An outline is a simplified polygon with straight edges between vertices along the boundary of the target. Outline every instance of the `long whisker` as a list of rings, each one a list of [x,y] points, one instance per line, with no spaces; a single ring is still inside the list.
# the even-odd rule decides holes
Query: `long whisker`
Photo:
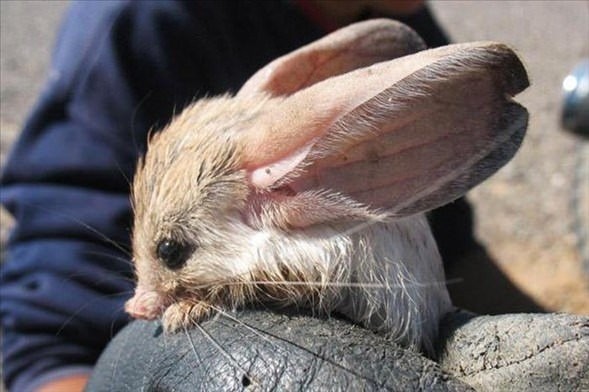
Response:
[[[125,257],[118,256],[102,251],[104,252],[96,251],[84,251],[83,254],[89,255],[93,255],[97,256],[106,257],[113,260],[119,261],[125,264],[132,265],[133,265],[132,261],[129,258]]]
[[[29,207],[38,209],[45,212],[68,219],[78,224],[89,231],[96,235],[101,239],[107,243],[113,246],[120,251],[126,255],[130,258],[131,254],[129,250],[106,235],[101,232],[97,229],[75,217],[68,214],[50,209],[42,206],[29,203],[23,203]]]
[[[213,346],[237,369],[243,373],[253,384],[255,380],[249,375],[249,372],[244,369],[224,348],[198,323],[195,323],[196,328],[201,332],[206,339],[210,341]],[[189,341],[192,348],[196,350],[193,342],[186,328],[183,327],[185,333]]]
[[[211,309],[212,308],[224,317],[237,323],[256,335],[263,340],[267,342],[274,348],[283,352],[290,354],[286,349],[272,341],[269,337],[280,340],[284,340],[276,336],[265,330],[260,329],[250,325],[246,323],[222,309],[214,305],[210,305]],[[331,363],[331,361],[321,357],[318,353],[312,351],[306,348],[303,348],[303,351],[310,353],[322,360],[326,360],[327,362]],[[286,340],[290,344],[295,346],[298,348],[302,348],[290,341]],[[345,370],[349,369],[343,368]]]
[[[362,231],[367,228],[373,225],[383,222],[383,218],[379,218],[375,217],[365,222],[359,223],[355,225],[349,229],[345,230],[341,233],[337,234],[349,235]]]
[[[276,340],[284,342],[293,347],[310,354],[317,358],[350,374],[356,377],[363,379],[376,385],[382,387],[382,383],[346,367],[323,355],[299,344],[277,335],[250,325],[230,315],[226,312],[216,307],[211,305],[216,310],[225,317],[236,322],[271,344],[275,348],[286,351],[285,349],[270,340],[268,337],[270,337]],[[263,336],[264,333],[267,336]]]
[[[271,285],[300,286],[323,287],[361,288],[374,289],[392,289],[396,287],[387,283],[361,282],[334,282],[312,281],[267,281],[269,280],[261,281],[228,281],[225,280],[221,281],[216,281],[201,285],[193,286],[194,289],[205,289],[213,285],[227,286],[250,285]],[[410,284],[400,285],[396,288],[404,288],[409,286],[422,287],[427,287],[436,286],[442,284],[455,284],[460,283],[464,280],[461,278],[454,278],[440,281],[434,281],[426,283],[412,282]]]
[[[66,282],[70,280],[84,279],[91,280],[93,284],[100,284],[107,281],[113,281],[113,279],[124,281],[132,283],[136,283],[135,279],[123,275],[129,271],[123,270],[108,270],[108,275],[100,279],[96,279],[96,274],[85,272],[79,272],[75,273],[73,272],[62,278],[62,282]]]
[[[318,286],[333,287],[356,288],[383,289],[390,289],[395,287],[386,283],[371,283],[353,282],[349,283],[345,282],[322,282],[318,281],[312,282],[304,281],[306,282],[286,281],[251,281],[247,284],[272,285],[280,285],[303,286]],[[416,283],[418,282],[411,283],[412,286],[423,287],[428,287],[446,283],[445,281],[435,281],[428,283]],[[236,282],[231,282],[226,285],[238,285],[244,283]],[[457,281],[461,279],[453,279]],[[399,288],[407,287],[406,286],[400,287]]]
[[[192,351],[198,363],[203,363],[203,361],[197,351],[193,341],[191,337],[186,328],[187,327],[183,327],[183,331],[184,331],[187,338],[191,347],[191,351]]]
[[[138,155],[142,152],[139,145],[137,140],[136,135],[135,123],[138,115],[141,108],[145,103],[152,95],[153,91],[151,90],[145,94],[137,104],[134,109],[131,118],[131,128],[130,126],[131,132],[131,136],[134,148]],[[128,179],[129,184],[132,182]]]
[[[282,350],[282,348],[276,344],[263,334],[265,333],[270,336],[273,336],[266,331],[262,330],[261,331],[231,315],[226,311],[214,305],[209,306],[216,311],[221,315],[239,324],[249,330],[256,335],[269,343],[274,347],[278,349]]]
[[[97,298],[82,305],[65,320],[57,331],[56,336],[60,334],[73,319],[77,317],[80,313],[95,302],[102,299],[104,297],[111,297],[122,296],[130,294],[130,292],[117,292],[119,293],[108,294],[104,294]]]

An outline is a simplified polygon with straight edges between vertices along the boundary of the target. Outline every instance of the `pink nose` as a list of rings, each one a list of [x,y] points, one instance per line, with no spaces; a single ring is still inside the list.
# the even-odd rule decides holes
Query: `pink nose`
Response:
[[[137,288],[133,297],[126,302],[125,307],[126,312],[134,318],[140,319],[151,320],[160,316],[164,309],[164,302],[162,298],[158,293]]]

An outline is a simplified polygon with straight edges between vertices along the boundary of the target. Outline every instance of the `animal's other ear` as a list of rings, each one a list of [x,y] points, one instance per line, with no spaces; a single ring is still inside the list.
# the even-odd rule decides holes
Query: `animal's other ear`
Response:
[[[243,132],[244,166],[249,171],[252,187],[269,190],[285,186],[298,193],[321,189],[332,190],[375,208],[384,208],[400,216],[431,209],[456,199],[504,165],[518,149],[527,126],[527,110],[510,99],[529,85],[525,69],[514,52],[504,45],[490,42],[453,45],[421,52],[354,71],[319,82],[286,98],[275,111],[270,112],[252,128]]]
[[[285,96],[312,85],[322,80],[351,71],[355,69],[403,56],[425,49],[425,45],[420,37],[413,30],[401,23],[385,19],[376,19],[368,21],[357,23],[341,29],[273,61],[261,69],[250,78],[239,91],[238,96],[245,96],[263,92],[276,96]]]

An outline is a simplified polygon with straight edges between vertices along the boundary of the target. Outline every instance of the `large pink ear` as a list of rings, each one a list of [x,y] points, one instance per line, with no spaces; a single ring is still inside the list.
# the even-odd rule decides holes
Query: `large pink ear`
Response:
[[[504,165],[518,149],[527,126],[527,111],[510,98],[529,86],[525,69],[515,54],[505,45],[489,42],[452,45],[421,52],[391,61],[380,63],[319,82],[284,99],[275,111],[270,112],[253,128],[242,133],[246,166],[253,187],[270,190],[287,186],[295,192],[326,190],[337,192],[373,208],[384,209],[401,216],[431,209],[456,199]]]
[[[262,92],[275,96],[286,96],[330,77],[342,74],[356,69],[416,52],[425,49],[425,45],[422,40],[413,30],[401,23],[385,19],[375,19],[369,21],[361,22],[345,27],[299,49],[273,61],[261,69],[250,78],[239,91],[238,96],[247,96]]]

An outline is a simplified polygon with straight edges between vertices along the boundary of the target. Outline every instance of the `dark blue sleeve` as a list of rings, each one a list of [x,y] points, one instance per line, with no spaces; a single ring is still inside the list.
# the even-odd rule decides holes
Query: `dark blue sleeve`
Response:
[[[145,150],[146,136],[149,130],[165,124],[173,113],[191,101],[197,92],[215,92],[229,88],[232,82],[223,75],[212,75],[216,68],[201,59],[214,59],[215,44],[198,38],[209,35],[206,26],[195,24],[182,2],[74,2],[67,15],[59,36],[46,86],[9,158],[2,176],[1,202],[14,217],[16,224],[10,236],[1,273],[1,296],[0,311],[3,333],[2,349],[5,381],[8,387],[16,391],[23,391],[59,375],[89,370],[108,341],[128,320],[121,307],[133,288],[129,252],[131,213],[129,201],[129,184],[137,157]]]
[[[136,134],[132,134],[131,120],[118,125],[118,120],[135,101],[133,86],[120,83],[122,69],[116,54],[112,34],[120,9],[114,6],[93,7],[92,11],[73,5],[62,29],[45,89],[27,122],[3,172],[1,202],[15,218],[16,223],[9,240],[2,270],[0,311],[4,336],[3,347],[4,380],[11,390],[26,391],[55,376],[88,371],[106,342],[128,319],[121,310],[121,303],[132,288],[127,252],[130,215],[127,185],[140,144],[134,142],[144,124],[136,123]],[[111,95],[116,98],[110,102],[106,98]]]

